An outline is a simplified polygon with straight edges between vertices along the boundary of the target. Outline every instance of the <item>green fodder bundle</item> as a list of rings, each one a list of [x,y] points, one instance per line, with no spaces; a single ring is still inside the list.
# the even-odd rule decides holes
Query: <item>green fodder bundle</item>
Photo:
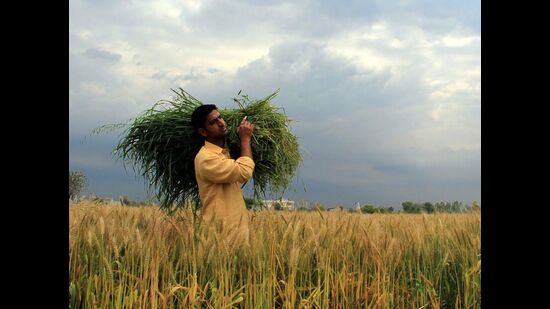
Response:
[[[135,172],[139,172],[152,188],[156,188],[156,195],[163,209],[172,210],[183,205],[187,202],[193,202],[196,208],[200,206],[198,189],[195,177],[194,158],[203,143],[192,126],[191,115],[195,108],[203,103],[180,88],[173,100],[161,100],[143,114],[135,119],[123,133],[123,137],[115,147],[114,152],[126,164],[131,164]],[[229,131],[226,142],[234,159],[240,155],[240,144],[236,129],[245,115],[255,126],[252,141],[253,156],[256,165],[253,175],[253,193],[255,198],[264,197],[267,192],[282,192],[288,187],[302,160],[297,139],[289,129],[290,120],[281,108],[274,106],[270,101],[278,94],[278,90],[264,98],[251,101],[247,95],[241,95],[233,100],[239,105],[234,109],[220,109],[220,113],[226,122]]]

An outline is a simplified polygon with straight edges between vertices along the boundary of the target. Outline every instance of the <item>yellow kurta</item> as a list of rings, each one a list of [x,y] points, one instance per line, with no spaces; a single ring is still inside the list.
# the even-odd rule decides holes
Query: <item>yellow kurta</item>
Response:
[[[252,175],[255,165],[254,161],[248,157],[240,157],[235,160],[230,158],[229,151],[205,140],[205,144],[196,155],[194,163],[197,183],[202,204],[202,216],[203,220],[208,221],[215,218],[222,220],[223,226],[244,236],[245,236],[248,243],[248,212],[246,208],[241,188],[241,184],[248,180]]]

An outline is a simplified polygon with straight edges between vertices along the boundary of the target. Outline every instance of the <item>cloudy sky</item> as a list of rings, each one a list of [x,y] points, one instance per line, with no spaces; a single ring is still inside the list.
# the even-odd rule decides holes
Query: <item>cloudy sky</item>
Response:
[[[481,62],[480,1],[381,1],[301,0],[296,1],[236,0],[228,1],[196,0],[174,1],[165,0],[145,1],[89,1],[69,0],[69,168],[85,173],[89,182],[85,192],[114,197],[125,195],[138,200],[147,198],[146,184],[112,155],[112,149],[120,137],[121,131],[91,136],[91,130],[101,125],[123,122],[140,114],[159,100],[172,98],[172,89],[182,88],[205,103],[234,108],[233,99],[241,89],[252,98],[260,98],[281,89],[273,103],[284,108],[288,116],[296,121],[291,128],[302,146],[303,162],[293,185],[284,196],[291,199],[351,206],[357,202],[398,207],[404,200],[481,202]]]

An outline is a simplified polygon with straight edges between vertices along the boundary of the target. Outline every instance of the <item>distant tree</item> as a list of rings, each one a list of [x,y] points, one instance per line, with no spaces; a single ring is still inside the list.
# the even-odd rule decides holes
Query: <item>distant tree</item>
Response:
[[[85,187],[87,183],[87,179],[85,175],[81,172],[75,171],[69,171],[69,199],[74,200],[82,191]]]
[[[473,201],[470,207],[470,210],[473,211],[480,211],[481,209],[477,202],[478,201]]]
[[[319,202],[318,201],[315,205],[315,209],[317,209],[321,211],[326,211],[327,207],[323,204]]]
[[[457,201],[454,201],[451,206],[451,212],[456,213],[461,212],[461,211],[463,207],[462,203]]]
[[[366,204],[361,207],[361,212],[364,213],[368,213],[370,214],[375,213],[380,211],[374,206],[375,205],[370,204]]]
[[[403,211],[403,212],[408,213],[420,213],[421,208],[419,204],[416,204],[410,201],[406,201],[402,203]]]
[[[251,209],[256,210],[261,209],[264,205],[262,201],[258,199],[252,198],[244,198],[246,208],[250,210]]]
[[[413,204],[411,201],[404,201],[406,202],[402,202],[402,207],[404,212],[406,213],[411,212],[411,211]]]
[[[444,213],[448,213],[452,212],[451,205],[452,207],[451,203],[447,202],[439,202],[435,204],[435,208],[436,212]]]
[[[435,211],[435,207],[430,202],[426,202],[424,203],[422,208],[424,212],[429,213],[433,213]]]
[[[394,212],[394,208],[393,207],[389,207],[388,210],[389,213],[393,213]]]

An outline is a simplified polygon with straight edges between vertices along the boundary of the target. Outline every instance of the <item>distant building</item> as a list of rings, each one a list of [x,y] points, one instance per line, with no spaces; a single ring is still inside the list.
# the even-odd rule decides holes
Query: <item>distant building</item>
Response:
[[[263,200],[263,202],[264,206],[268,209],[275,209],[275,204],[278,203],[281,207],[282,209],[289,210],[294,210],[295,206],[295,201],[289,200],[282,198],[278,200]]]
[[[113,198],[109,197],[102,197],[92,192],[88,195],[86,195],[79,199],[79,201],[89,201],[105,205],[122,205],[121,200],[117,200]]]

